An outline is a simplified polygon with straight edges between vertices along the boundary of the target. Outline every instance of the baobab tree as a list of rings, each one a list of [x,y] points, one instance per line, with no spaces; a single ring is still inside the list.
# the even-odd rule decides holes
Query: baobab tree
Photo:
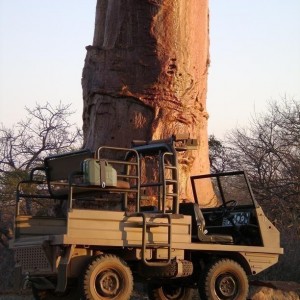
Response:
[[[83,125],[85,147],[95,149],[100,145],[130,146],[130,142],[134,139],[146,140],[167,138],[173,134],[188,133],[199,141],[199,148],[195,151],[191,151],[180,156],[180,194],[182,199],[188,197],[190,190],[188,179],[191,174],[209,172],[207,125],[208,115],[206,109],[207,79],[209,63],[209,23],[208,0],[97,0],[93,45],[88,46],[82,80],[84,104]]]

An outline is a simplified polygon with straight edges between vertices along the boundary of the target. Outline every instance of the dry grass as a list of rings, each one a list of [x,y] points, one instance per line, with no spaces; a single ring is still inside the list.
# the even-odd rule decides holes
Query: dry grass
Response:
[[[298,295],[294,292],[287,292],[279,290],[270,289],[270,288],[263,287],[258,291],[250,298],[253,300],[299,300],[299,295]]]

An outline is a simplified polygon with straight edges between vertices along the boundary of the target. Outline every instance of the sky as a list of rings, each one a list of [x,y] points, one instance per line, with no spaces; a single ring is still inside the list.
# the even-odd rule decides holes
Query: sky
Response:
[[[300,0],[210,0],[210,53],[211,65],[209,71],[207,105],[209,116],[208,127],[209,133],[221,138],[233,128],[247,126],[252,116],[265,110],[268,102],[272,100],[279,100],[285,96],[300,101]],[[76,111],[72,119],[81,128],[82,99],[81,76],[86,53],[85,46],[92,44],[95,14],[96,0],[0,0],[0,122],[9,127],[26,117],[25,106],[34,107],[36,103],[44,103],[49,102],[55,105],[61,101],[65,104],[72,103],[72,109]]]

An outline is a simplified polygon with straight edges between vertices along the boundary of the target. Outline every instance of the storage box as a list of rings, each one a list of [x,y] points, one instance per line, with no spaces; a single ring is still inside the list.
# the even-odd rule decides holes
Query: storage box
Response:
[[[105,160],[87,159],[85,161],[84,159],[82,166],[82,170],[84,174],[84,182],[85,184],[94,185],[101,185],[104,189],[107,185],[107,187],[116,187],[117,185],[117,173],[115,169]]]

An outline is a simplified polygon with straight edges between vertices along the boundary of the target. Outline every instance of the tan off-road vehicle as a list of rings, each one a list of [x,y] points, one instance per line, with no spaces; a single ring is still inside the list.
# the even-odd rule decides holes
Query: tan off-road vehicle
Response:
[[[133,290],[133,283],[140,281],[147,283],[149,299],[190,299],[193,291],[198,289],[201,299],[246,299],[248,291],[248,275],[255,275],[276,263],[283,250],[280,246],[279,232],[268,219],[259,205],[254,199],[246,174],[238,172],[194,176],[190,178],[193,191],[193,199],[179,201],[177,151],[188,151],[196,146],[196,140],[174,137],[167,140],[133,143],[133,148],[100,147],[96,153],[85,150],[46,157],[43,167],[32,169],[29,180],[20,182],[17,189],[17,205],[15,223],[15,236],[10,245],[15,250],[16,270],[16,283],[25,288],[30,286],[36,299],[129,299]],[[203,208],[201,204],[205,195],[200,189],[207,185],[211,191],[207,195],[213,195],[219,203],[219,207]]]

